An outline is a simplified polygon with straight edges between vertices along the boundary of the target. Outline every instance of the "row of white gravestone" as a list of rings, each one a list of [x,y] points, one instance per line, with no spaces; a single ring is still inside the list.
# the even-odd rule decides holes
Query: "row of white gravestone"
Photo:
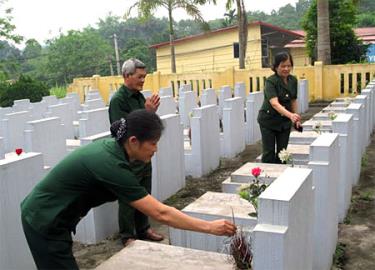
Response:
[[[292,239],[296,238],[297,232],[288,227],[272,224],[275,220],[271,210],[270,214],[273,218],[260,221],[262,216],[262,199],[266,192],[260,196],[258,227],[254,229],[255,246],[254,269],[330,269],[332,256],[334,252],[337,240],[337,225],[339,220],[346,212],[351,193],[351,188],[358,180],[362,151],[359,155],[350,154],[357,149],[363,150],[362,144],[367,145],[366,139],[360,144],[353,143],[358,140],[355,130],[370,130],[363,137],[368,138],[374,127],[373,120],[367,120],[374,117],[369,105],[367,113],[363,105],[368,102],[373,105],[371,98],[374,90],[369,88],[368,98],[358,97],[355,102],[361,102],[361,107],[354,103],[347,106],[347,114],[339,114],[330,124],[331,130],[326,130],[334,133],[324,133],[317,138],[318,133],[309,132],[312,138],[304,138],[310,142],[315,139],[310,146],[308,167],[312,170],[314,189],[314,204],[314,209],[309,209],[315,218],[310,221],[310,229],[301,234],[311,240],[311,250],[303,249],[309,242],[305,241],[290,247],[298,257],[291,258],[286,242],[279,246],[274,244],[279,242],[284,232],[288,231]],[[202,217],[208,220],[219,217],[231,218],[231,208],[236,209],[227,202],[226,195],[220,195],[206,194],[196,202],[183,209],[190,215]],[[216,238],[210,239],[211,236],[171,229],[171,239],[176,244],[201,249],[218,251],[223,243]],[[280,195],[281,191],[287,191],[285,184],[296,176],[294,175],[284,180],[275,194]],[[293,214],[300,215],[307,214],[308,210],[302,211],[298,210]],[[363,115],[362,121],[366,124],[361,126],[358,115]],[[303,142],[301,136],[295,136],[297,141]],[[239,200],[241,207],[246,208],[245,203]],[[304,205],[303,198],[302,200],[296,205]],[[277,254],[270,258],[266,254]],[[302,262],[300,258],[311,258]],[[269,209],[275,210],[274,203]],[[240,212],[235,218],[241,219]],[[247,221],[249,228],[253,222]],[[232,202],[239,199],[232,198]],[[275,185],[270,186],[276,190]],[[227,183],[227,187],[231,185]]]

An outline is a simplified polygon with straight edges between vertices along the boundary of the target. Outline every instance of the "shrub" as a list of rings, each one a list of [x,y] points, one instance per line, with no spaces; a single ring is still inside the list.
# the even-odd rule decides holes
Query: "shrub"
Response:
[[[15,100],[24,99],[28,99],[32,102],[37,102],[41,101],[43,96],[48,96],[49,94],[48,86],[44,83],[33,79],[27,76],[21,75],[17,81],[13,83],[6,83],[1,87],[0,85],[0,106],[5,107],[12,106],[14,101]]]

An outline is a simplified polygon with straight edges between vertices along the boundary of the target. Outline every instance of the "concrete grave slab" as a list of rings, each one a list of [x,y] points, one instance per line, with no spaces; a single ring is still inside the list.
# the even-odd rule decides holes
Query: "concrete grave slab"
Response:
[[[235,223],[239,226],[245,227],[251,230],[256,225],[257,219],[248,215],[250,213],[255,211],[251,203],[243,199],[237,194],[231,194],[211,192],[207,192],[195,201],[182,210],[185,214],[206,220],[211,220],[224,218],[225,219],[232,220],[233,214]],[[217,236],[194,232],[181,230],[173,228],[170,228],[170,240],[172,245],[209,251],[218,252],[224,251],[223,248],[224,242],[226,238],[222,236]]]
[[[137,270],[151,269],[152,270],[189,270],[194,269],[217,270],[230,270],[234,268],[227,255],[211,252],[202,251],[160,244],[137,240],[125,248],[97,267],[96,270],[128,269]]]

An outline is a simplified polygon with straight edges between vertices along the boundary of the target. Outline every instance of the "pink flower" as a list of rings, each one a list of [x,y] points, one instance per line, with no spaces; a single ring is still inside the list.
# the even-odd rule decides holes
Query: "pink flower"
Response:
[[[254,168],[253,168],[251,172],[254,177],[258,177],[260,175],[261,171],[262,171],[260,167],[256,167]]]
[[[23,152],[22,148],[19,148],[15,149],[16,154],[19,155]]]

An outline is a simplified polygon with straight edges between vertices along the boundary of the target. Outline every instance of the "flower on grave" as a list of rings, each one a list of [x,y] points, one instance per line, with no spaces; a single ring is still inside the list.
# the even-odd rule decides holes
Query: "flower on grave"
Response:
[[[258,198],[261,193],[268,187],[265,183],[260,183],[259,179],[259,175],[260,175],[262,171],[261,168],[257,167],[251,170],[251,172],[254,177],[253,181],[252,182],[245,186],[241,187],[239,193],[240,197],[249,201],[253,206],[255,210],[255,213],[251,213],[248,215],[253,216],[257,216],[258,202]]]
[[[256,167],[251,170],[253,171],[251,171],[253,176],[257,178],[260,174],[262,170],[261,171],[260,167]]]
[[[233,258],[236,269],[252,269],[251,263],[253,258],[252,245],[251,237],[249,234],[248,236],[243,232],[241,228],[239,229],[238,229],[235,235],[230,238],[228,248],[229,248],[229,252],[228,252],[232,257]]]
[[[314,123],[312,127],[313,131],[314,131],[319,134],[321,134],[322,123],[319,121],[318,121]]]
[[[22,154],[21,153],[23,152],[23,149],[22,148],[18,148],[14,150],[16,151],[15,152],[18,156]]]
[[[289,153],[285,148],[281,150],[278,155],[279,158],[283,164],[291,164],[293,168],[294,164],[294,161],[292,156],[291,153]]]
[[[334,120],[336,119],[337,115],[335,112],[331,111],[329,112],[328,113],[328,118],[333,121]]]

